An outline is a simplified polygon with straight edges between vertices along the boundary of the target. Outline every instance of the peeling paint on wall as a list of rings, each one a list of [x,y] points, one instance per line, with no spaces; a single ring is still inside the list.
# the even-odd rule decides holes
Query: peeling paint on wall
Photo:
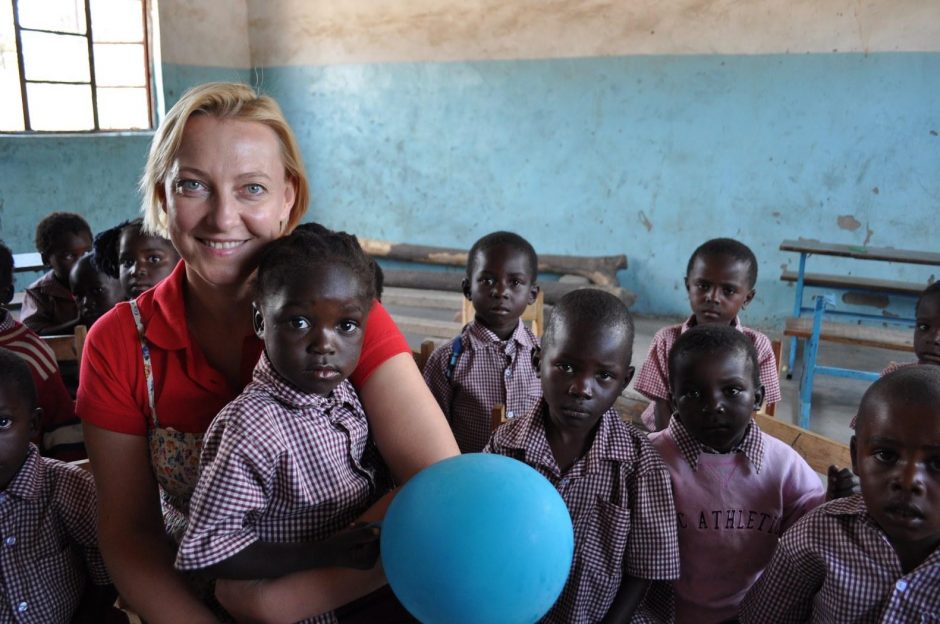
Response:
[[[839,215],[837,218],[838,227],[845,230],[854,231],[858,230],[861,226],[861,223],[851,215]]]
[[[639,213],[639,219],[641,223],[648,232],[652,231],[653,225],[646,215],[644,211],[641,210]]]

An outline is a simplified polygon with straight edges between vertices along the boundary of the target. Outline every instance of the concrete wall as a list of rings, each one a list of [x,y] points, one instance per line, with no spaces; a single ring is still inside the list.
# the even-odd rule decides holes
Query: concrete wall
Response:
[[[419,243],[465,246],[484,233],[501,227],[519,230],[542,251],[560,253],[627,253],[631,263],[621,282],[639,294],[638,311],[676,315],[688,310],[680,282],[689,252],[708,236],[733,235],[751,244],[761,261],[758,298],[745,319],[758,325],[775,324],[790,309],[792,290],[777,281],[782,266],[794,267],[795,259],[776,250],[781,240],[803,236],[848,243],[935,250],[940,158],[940,4],[916,1],[780,0],[741,3],[728,0],[636,1],[498,0],[345,0],[231,0],[212,4],[211,15],[195,0],[160,0],[164,92],[169,105],[189,85],[212,79],[247,79],[280,101],[299,136],[312,180],[314,218],[364,235]],[[927,281],[931,269],[818,261],[813,268]],[[64,188],[72,188],[98,158],[95,145],[75,143],[74,168],[60,163]],[[144,149],[112,166],[114,187],[131,196]],[[10,180],[9,158],[33,158],[18,140],[0,139],[0,180]],[[0,200],[29,206],[29,188],[0,183]],[[43,208],[25,214],[17,207],[14,220],[35,223]],[[106,225],[101,207],[81,202]]]

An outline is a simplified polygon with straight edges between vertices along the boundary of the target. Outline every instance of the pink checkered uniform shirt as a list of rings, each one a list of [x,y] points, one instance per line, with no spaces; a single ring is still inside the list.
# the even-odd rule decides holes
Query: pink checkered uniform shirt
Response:
[[[75,466],[40,456],[35,446],[31,444],[25,462],[4,491],[0,493],[0,622],[47,624],[51,622],[69,622],[79,605],[87,582],[108,586],[111,582],[97,546],[96,515],[96,492],[91,474]]]
[[[655,403],[656,399],[669,400],[668,356],[673,345],[680,335],[695,325],[694,314],[683,323],[662,328],[655,335],[649,349],[647,357],[636,376],[633,388],[652,401],[640,416],[644,424],[651,432],[655,429]],[[774,356],[770,340],[761,332],[743,326],[736,316],[733,325],[736,329],[744,333],[754,344],[758,357],[760,381],[765,391],[764,403],[768,405],[778,402],[781,397],[777,363]]]
[[[846,622],[900,624],[940,622],[940,549],[935,550],[920,566],[905,574],[898,558],[886,535],[868,514],[861,494],[828,503],[809,513],[784,534],[772,559],[761,578],[748,594],[743,604],[740,619],[742,623],[813,623]]]
[[[620,587],[624,569],[631,576],[654,581],[653,586],[634,614],[633,622],[671,621],[672,606],[667,593],[656,589],[657,581],[668,581],[679,577],[679,557],[675,512],[668,471],[659,456],[639,430],[623,422],[615,410],[609,410],[600,419],[593,443],[589,451],[563,474],[559,468],[547,440],[544,419],[545,402],[540,400],[532,410],[497,429],[484,451],[512,457],[533,467],[556,487],[569,509],[574,527],[575,552],[569,577],[560,597],[541,622],[563,624],[599,622],[608,611]]]
[[[436,349],[427,362],[424,371],[425,380],[450,423],[461,452],[478,452],[485,446],[491,435],[491,415],[493,407],[498,404],[506,405],[508,419],[527,413],[541,396],[541,386],[531,361],[531,352],[540,342],[521,320],[512,336],[507,341],[500,341],[494,333],[475,320],[464,326],[461,335],[463,349],[458,358],[450,381],[445,377],[452,352],[452,341]]]
[[[249,385],[214,418],[205,436],[200,464],[200,478],[191,500],[189,524],[178,551],[176,565],[181,570],[197,570],[222,562],[257,541],[294,542],[322,540],[348,526],[392,486],[389,474],[370,437],[365,414],[351,384],[345,380],[327,397],[300,392],[278,375],[265,354],[258,362]],[[334,622],[331,612],[308,621],[315,622]]]

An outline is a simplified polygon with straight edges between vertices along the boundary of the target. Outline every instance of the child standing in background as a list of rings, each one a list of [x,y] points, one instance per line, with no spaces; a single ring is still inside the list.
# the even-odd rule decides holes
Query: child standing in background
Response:
[[[469,251],[466,277],[462,283],[463,294],[474,306],[475,318],[463,328],[460,336],[435,350],[425,365],[424,378],[449,421],[461,452],[480,452],[491,436],[491,412],[497,404],[506,405],[508,418],[528,412],[538,399],[540,388],[531,360],[532,350],[538,346],[538,340],[520,318],[528,305],[534,302],[538,294],[537,276],[538,260],[535,250],[525,239],[514,233],[501,231],[489,234],[475,242]]]
[[[0,347],[10,350],[24,359],[32,375],[38,398],[38,405],[42,410],[40,431],[34,439],[44,455],[67,461],[77,460],[86,457],[83,441],[81,424],[75,414],[73,401],[65,385],[53,351],[36,333],[14,319],[12,315],[5,307],[12,299],[14,292],[13,268],[14,262],[10,249],[0,240]]]
[[[0,561],[0,622],[96,622],[121,621],[121,614],[111,607],[116,596],[97,546],[95,485],[91,474],[77,467],[40,456],[30,439],[39,429],[41,409],[36,406],[36,392],[29,369],[23,359],[11,351],[0,349],[0,535],[3,551]]]
[[[98,266],[95,253],[91,251],[80,258],[72,268],[69,281],[71,290],[75,298],[79,311],[79,323],[89,328],[102,316],[119,302],[125,300],[124,292],[119,280],[111,277],[102,271]]]
[[[484,451],[513,457],[533,467],[556,487],[569,509],[574,527],[574,556],[566,587],[542,622],[558,624],[641,621],[672,621],[672,608],[660,582],[679,578],[679,561],[675,512],[667,468],[641,432],[623,421],[612,406],[633,375],[632,359],[633,323],[626,306],[614,295],[588,288],[565,295],[554,308],[544,333],[542,352],[534,357],[543,395],[533,409],[497,429]]]
[[[170,241],[159,236],[143,234],[142,229],[142,218],[124,222],[97,235],[94,240],[94,248],[97,264],[104,273],[115,279],[119,279],[126,299],[132,299],[151,288],[170,275],[180,258]]]
[[[760,407],[764,392],[758,376],[758,358],[752,342],[741,332],[727,325],[706,325],[690,329],[678,337],[669,354],[669,375],[674,413],[665,430],[650,434],[649,441],[660,454],[671,473],[678,523],[681,576],[674,584],[677,623],[711,624],[735,619],[741,600],[769,561],[781,533],[807,512],[825,501],[825,493],[817,475],[791,447],[761,432],[751,414]]]
[[[860,479],[862,494],[830,502],[808,514],[784,535],[766,571],[745,599],[741,612],[741,623],[858,622],[914,623],[940,621],[940,366],[905,367],[877,380],[864,394],[857,415],[857,428],[850,444],[853,468]]]
[[[69,288],[69,275],[74,263],[92,247],[92,233],[86,221],[78,214],[63,212],[54,212],[41,220],[36,229],[36,247],[42,258],[43,263],[52,266],[51,270],[27,287],[20,315],[21,322],[40,335],[70,334],[78,323],[78,307]]]
[[[932,364],[940,366],[940,282],[934,282],[921,293],[915,305],[915,326],[913,340],[917,362],[905,363],[893,362],[882,371],[883,376],[904,366]]]
[[[214,418],[204,438],[198,484],[191,500],[189,525],[178,551],[176,566],[182,570],[203,570],[213,578],[252,579],[278,577],[306,569],[338,566],[362,569],[363,583],[384,584],[380,568],[373,567],[378,554],[378,530],[368,527],[349,529],[350,525],[391,489],[391,477],[369,434],[369,426],[358,397],[347,378],[357,366],[375,290],[373,263],[351,235],[300,226],[290,235],[272,242],[260,257],[252,319],[257,335],[264,341],[265,351],[255,368],[252,382]],[[333,622],[331,612],[312,621]]]
[[[752,251],[745,245],[733,239],[720,238],[707,241],[697,248],[689,259],[685,279],[692,315],[684,323],[663,328],[656,333],[650,346],[647,357],[637,376],[634,388],[652,401],[640,417],[650,431],[662,430],[667,426],[672,410],[669,399],[668,361],[670,349],[680,335],[692,327],[700,325],[729,325],[742,332],[754,343],[758,356],[760,382],[764,388],[764,403],[773,404],[780,400],[779,378],[770,340],[762,333],[743,326],[738,317],[739,312],[754,298],[757,275],[757,261]]]

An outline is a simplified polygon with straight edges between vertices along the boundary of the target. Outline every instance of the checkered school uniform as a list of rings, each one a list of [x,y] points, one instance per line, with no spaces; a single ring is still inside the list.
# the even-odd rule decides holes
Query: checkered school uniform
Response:
[[[178,550],[176,567],[182,570],[202,569],[224,561],[257,541],[274,542],[320,541],[347,527],[391,487],[390,475],[369,435],[368,422],[357,396],[349,381],[344,381],[327,397],[300,392],[278,375],[265,354],[256,365],[251,384],[215,417],[205,436],[200,465],[200,478],[191,500],[189,525]],[[309,620],[313,622],[335,622],[332,612]]]
[[[906,574],[902,570],[899,560],[886,535],[869,515],[861,494],[831,502],[809,513],[784,534],[770,563],[743,603],[740,621],[744,623],[847,622],[902,624],[940,621],[940,549],[935,550],[920,566]]]
[[[24,464],[0,496],[0,622],[47,624],[51,622],[68,622],[78,607],[87,581],[97,585],[107,585],[111,583],[97,546],[95,485],[91,475],[77,467],[40,456],[36,447],[31,444]]]
[[[429,358],[424,370],[424,378],[450,423],[461,452],[478,452],[485,446],[491,435],[491,413],[496,404],[506,405],[507,417],[520,416],[528,412],[541,396],[540,382],[532,365],[531,354],[540,342],[521,320],[509,340],[502,341],[491,331],[475,320],[464,326],[461,335],[462,351],[456,360],[451,379],[446,378],[453,350],[452,341],[438,348]]]
[[[652,431],[655,423],[655,400],[669,400],[669,373],[668,366],[669,352],[679,336],[695,326],[694,314],[688,318],[684,323],[663,328],[656,333],[650,346],[647,357],[636,376],[633,388],[652,401],[641,416],[644,425]],[[760,382],[765,387],[764,403],[768,405],[779,402],[781,397],[777,364],[773,352],[770,340],[762,333],[742,325],[739,318],[735,317],[733,327],[747,336],[753,343],[758,356]]]
[[[568,580],[559,599],[542,621],[561,624],[596,623],[607,613],[619,589],[625,565],[628,575],[653,581],[666,581],[679,578],[679,563],[676,518],[668,471],[659,456],[639,430],[623,422],[615,410],[609,410],[601,417],[591,449],[563,474],[559,468],[547,440],[544,422],[545,403],[541,399],[529,413],[499,428],[484,451],[513,457],[533,467],[553,484],[566,502],[574,527],[575,552]],[[672,605],[662,584],[654,582],[644,601],[637,607],[632,622],[671,621]]]

